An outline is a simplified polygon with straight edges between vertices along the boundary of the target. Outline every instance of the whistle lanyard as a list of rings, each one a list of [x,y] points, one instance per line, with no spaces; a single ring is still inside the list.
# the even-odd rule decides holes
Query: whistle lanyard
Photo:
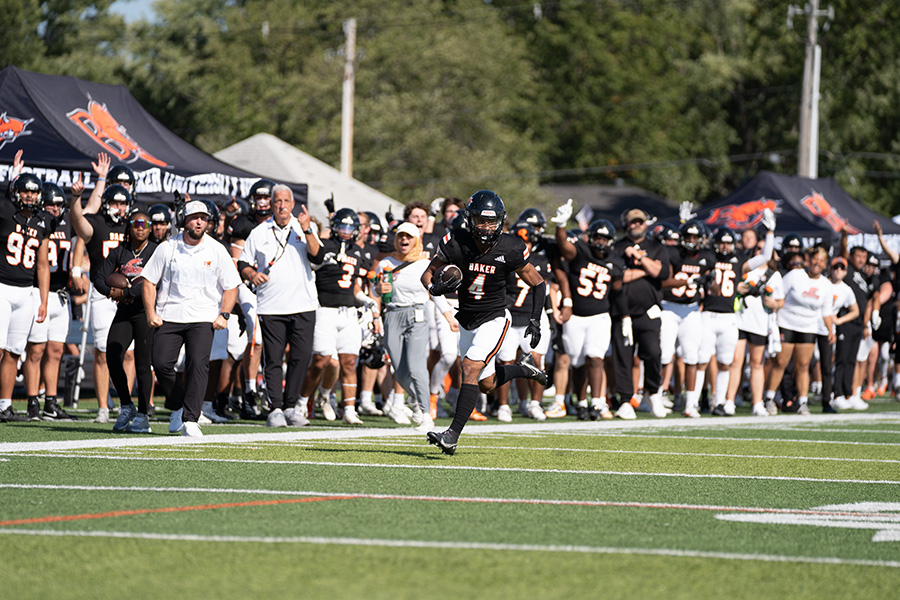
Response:
[[[281,240],[278,233],[279,228],[277,226],[273,226],[272,231],[274,237],[277,245],[279,246],[279,250],[276,250],[275,256],[268,264],[268,268],[270,268],[279,260],[284,256],[292,230],[289,223],[286,227],[286,235],[284,235],[284,241]]]

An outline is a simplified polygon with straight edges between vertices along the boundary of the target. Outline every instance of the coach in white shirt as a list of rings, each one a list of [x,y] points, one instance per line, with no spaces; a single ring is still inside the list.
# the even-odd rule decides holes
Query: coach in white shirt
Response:
[[[297,407],[304,378],[310,360],[318,299],[311,266],[322,262],[324,255],[320,242],[310,223],[310,216],[304,204],[297,217],[293,217],[294,200],[292,190],[283,184],[272,187],[272,216],[252,230],[245,243],[238,264],[241,277],[256,286],[257,308],[262,334],[262,359],[267,393],[272,409],[266,424],[271,427],[300,426],[308,424],[305,407]],[[282,374],[282,364],[288,342],[291,348],[286,374]]]
[[[187,436],[202,436],[197,422],[207,387],[210,354],[214,330],[226,329],[228,318],[236,300],[240,279],[231,257],[223,245],[205,234],[210,216],[207,205],[200,201],[189,201],[184,208],[184,231],[161,244],[143,270],[143,299],[149,325],[157,329],[153,343],[152,361],[156,374],[166,398],[166,406],[174,410],[170,431],[178,431]],[[176,376],[175,366],[182,344],[185,348],[186,361],[183,387]],[[178,413],[183,407],[183,427],[177,427]]]

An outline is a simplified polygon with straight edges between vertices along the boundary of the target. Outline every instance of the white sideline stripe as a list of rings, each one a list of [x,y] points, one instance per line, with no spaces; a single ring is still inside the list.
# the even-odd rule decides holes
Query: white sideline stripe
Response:
[[[558,435],[581,436],[594,435],[607,437],[665,439],[688,441],[722,441],[745,442],[788,443],[822,444],[831,445],[874,446],[899,447],[900,443],[892,442],[868,442],[786,438],[760,438],[738,437],[704,436],[686,436],[632,433],[602,432],[594,434],[590,434],[579,432],[548,432],[547,435]],[[814,433],[817,431],[810,428],[809,433]]]
[[[836,557],[809,557],[713,552],[655,548],[602,547],[598,546],[514,544],[468,542],[441,542],[437,541],[304,536],[290,537],[255,536],[213,536],[186,534],[140,533],[108,531],[8,529],[0,528],[1,534],[68,537],[94,537],[174,541],[229,543],[270,543],[309,544],[462,550],[557,552],[589,554],[617,554],[752,561],[885,567],[900,568],[900,561],[886,561],[851,559]]]
[[[0,443],[0,454],[91,448],[112,448],[191,445],[201,445],[207,443],[234,443],[276,441],[287,442],[296,441],[423,436],[409,428],[363,428],[323,428],[315,430],[298,429],[276,432],[211,435],[195,438],[172,435],[157,435],[111,439],[77,440],[46,442],[12,442]],[[467,430],[466,435],[483,435],[499,433],[553,433],[590,432],[597,434],[621,430],[661,429],[678,428],[685,429],[762,427],[768,425],[776,426],[787,423],[900,422],[900,413],[874,413],[870,414],[829,414],[777,416],[764,419],[757,417],[732,417],[724,420],[714,419],[644,419],[633,421],[511,424],[474,425]],[[155,424],[160,430],[165,424]]]
[[[601,470],[553,469],[520,468],[516,467],[485,467],[473,466],[367,463],[315,461],[211,458],[118,456],[86,454],[71,455],[55,454],[6,454],[10,456],[45,459],[81,459],[88,458],[129,461],[199,462],[222,463],[291,465],[344,467],[473,471],[528,473],[629,476],[711,479],[760,480],[824,483],[877,484],[886,485],[900,485],[900,480],[862,480],[753,475],[706,474],[680,473],[644,472]]]

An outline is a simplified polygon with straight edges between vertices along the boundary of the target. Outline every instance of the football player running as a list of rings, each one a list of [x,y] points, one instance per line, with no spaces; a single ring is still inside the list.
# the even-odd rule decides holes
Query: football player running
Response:
[[[511,317],[506,305],[506,279],[514,271],[525,283],[534,288],[532,314],[524,333],[534,348],[540,340],[540,320],[546,293],[546,285],[543,278],[528,261],[529,254],[523,240],[502,232],[506,212],[502,199],[493,191],[481,190],[471,195],[466,204],[467,229],[454,229],[442,239],[437,253],[420,279],[434,297],[450,291],[441,281],[432,282],[435,272],[446,264],[454,264],[461,269],[463,278],[459,288],[459,311],[456,316],[460,326],[460,353],[463,357],[462,366],[463,379],[453,420],[449,428],[442,432],[428,432],[427,440],[450,456],[455,452],[458,439],[475,406],[481,392],[487,393],[515,377],[526,377],[546,386],[547,375],[535,366],[530,353],[524,353],[516,364],[495,366],[494,359],[511,324]]]

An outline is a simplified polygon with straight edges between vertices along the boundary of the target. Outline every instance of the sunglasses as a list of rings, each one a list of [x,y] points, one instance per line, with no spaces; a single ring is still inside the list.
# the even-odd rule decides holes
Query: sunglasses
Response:
[[[838,269],[842,270],[846,270],[847,268],[845,265],[841,264],[836,264],[832,266],[832,270],[838,270]]]
[[[146,229],[150,227],[150,225],[147,220],[143,219],[138,219],[131,222],[134,229]]]
[[[646,221],[642,219],[634,219],[630,221],[629,221],[628,225],[629,227],[643,225]]]
[[[802,262],[792,262],[788,264],[793,268],[800,267],[801,267],[805,264]]]

